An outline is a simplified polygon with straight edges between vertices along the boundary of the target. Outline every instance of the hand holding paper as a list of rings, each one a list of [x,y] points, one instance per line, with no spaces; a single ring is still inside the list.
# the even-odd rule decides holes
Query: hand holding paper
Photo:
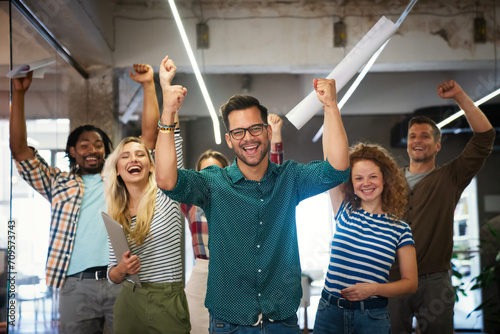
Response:
[[[24,64],[15,68],[8,72],[6,76],[9,78],[23,78],[27,77],[28,73],[32,73],[33,78],[43,78],[46,70],[48,66],[54,64],[56,61],[50,58],[47,58],[33,62],[29,64]]]
[[[13,89],[14,91],[19,92],[23,94],[28,90],[30,86],[32,81],[33,73],[32,71],[29,71],[26,77],[18,78],[14,78],[12,79]],[[29,70],[29,65],[28,68]]]

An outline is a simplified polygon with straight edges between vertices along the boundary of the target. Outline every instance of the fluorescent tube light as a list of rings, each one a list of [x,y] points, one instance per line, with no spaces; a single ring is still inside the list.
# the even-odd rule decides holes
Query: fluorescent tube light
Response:
[[[204,98],[206,104],[208,108],[212,119],[216,144],[221,144],[220,126],[218,118],[212,102],[195,58],[184,28],[182,22],[175,4],[174,0],[167,0],[170,6],[176,23],[183,42],[192,66],[195,75],[199,85]]]

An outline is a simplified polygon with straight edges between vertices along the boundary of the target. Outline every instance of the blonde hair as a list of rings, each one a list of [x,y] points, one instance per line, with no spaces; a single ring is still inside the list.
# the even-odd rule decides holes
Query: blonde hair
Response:
[[[123,139],[114,151],[106,160],[103,171],[105,194],[108,215],[122,225],[127,238],[135,243],[139,246],[143,244],[147,236],[150,235],[150,225],[154,215],[156,204],[157,185],[155,179],[154,168],[150,173],[146,190],[142,195],[138,205],[135,228],[131,230],[131,218],[129,208],[129,192],[123,180],[117,173],[117,163],[124,146],[130,143],[137,143],[141,145],[147,153],[150,163],[154,163],[152,156],[142,140],[136,137],[128,137]]]
[[[384,181],[384,187],[381,195],[382,201],[382,210],[388,213],[390,218],[401,219],[404,213],[407,202],[407,189],[404,177],[396,162],[390,153],[386,149],[381,146],[376,144],[358,143],[351,147],[349,154],[351,169],[357,161],[368,160],[373,162],[380,168]],[[361,200],[355,195],[352,180],[352,170],[348,181],[341,186],[345,196],[345,201],[350,202],[354,210],[361,208]]]

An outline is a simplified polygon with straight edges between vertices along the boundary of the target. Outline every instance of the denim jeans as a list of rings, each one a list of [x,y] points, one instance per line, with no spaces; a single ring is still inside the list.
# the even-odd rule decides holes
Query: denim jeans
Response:
[[[342,308],[330,302],[322,297],[319,302],[313,332],[315,334],[364,334],[362,333],[376,334],[391,333],[389,314],[386,307],[371,309],[350,309]]]
[[[300,328],[298,324],[298,320],[296,314],[284,320],[274,322],[267,320],[263,320],[262,325],[252,326],[247,326],[232,324],[216,318],[211,313],[210,318],[210,322],[209,333],[212,334],[261,334],[301,334]]]

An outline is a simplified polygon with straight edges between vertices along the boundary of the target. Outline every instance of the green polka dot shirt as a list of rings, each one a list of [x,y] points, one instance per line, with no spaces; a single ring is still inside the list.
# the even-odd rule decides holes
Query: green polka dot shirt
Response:
[[[301,282],[301,273],[296,226],[296,207],[300,201],[328,190],[346,181],[349,176],[349,169],[342,171],[335,170],[327,161],[314,161],[306,165],[289,160],[280,165],[269,162],[268,170],[260,181],[247,180],[240,171],[235,160],[232,165],[223,169],[214,166],[208,167],[199,172],[192,170],[178,170],[178,179],[175,189],[165,192],[169,197],[179,202],[196,205],[202,208],[206,214],[209,230],[209,246],[210,251],[209,274],[205,304],[213,316],[238,325],[251,325],[256,323],[261,312],[264,319],[282,320],[296,314],[302,295]]]

